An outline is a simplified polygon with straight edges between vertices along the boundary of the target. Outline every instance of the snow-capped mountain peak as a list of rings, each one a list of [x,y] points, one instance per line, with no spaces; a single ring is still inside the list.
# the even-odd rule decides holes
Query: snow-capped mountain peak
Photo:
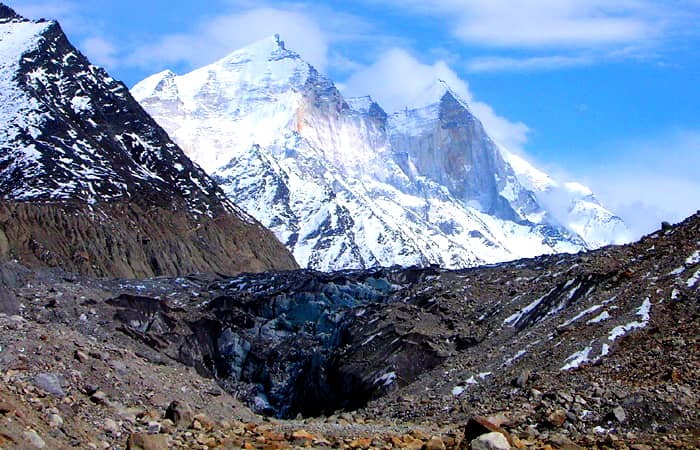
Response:
[[[231,53],[211,65],[217,66],[222,70],[230,70],[235,73],[240,71],[241,66],[248,68],[242,73],[251,74],[265,74],[267,83],[300,81],[297,77],[299,70],[309,69],[309,65],[303,61],[298,54],[285,48],[284,43],[277,34],[256,42],[244,48]]]
[[[466,109],[469,109],[467,102],[443,79],[437,78],[423,90],[411,98],[408,98],[403,110],[413,110],[433,107],[440,104],[446,97],[450,98],[459,103]]]
[[[573,252],[591,247],[586,241],[544,206],[535,192],[509,162],[509,156],[499,150],[465,102],[444,80],[437,80],[399,111],[389,115],[370,97],[344,99],[334,84],[281,42],[278,36],[263,40],[231,54],[217,62],[184,75],[159,74],[138,84],[131,92],[188,153],[218,180],[232,199],[273,231],[293,252],[300,265],[323,270],[399,264],[406,265],[435,263],[450,267],[462,267],[554,252]]]
[[[522,157],[500,147],[500,152],[514,170],[521,183],[528,189],[534,193],[538,200],[549,212],[554,219],[579,235],[587,242],[590,247],[595,248],[610,244],[621,244],[630,241],[631,236],[628,227],[620,218],[605,208],[598,200],[590,188],[578,182],[572,181],[563,182],[556,180],[549,175],[536,168]]]
[[[221,63],[231,62],[237,64],[245,59],[256,60],[288,58],[301,58],[298,54],[285,48],[285,45],[279,34],[274,34],[263,39],[256,41],[241,49],[232,52],[218,61]]]

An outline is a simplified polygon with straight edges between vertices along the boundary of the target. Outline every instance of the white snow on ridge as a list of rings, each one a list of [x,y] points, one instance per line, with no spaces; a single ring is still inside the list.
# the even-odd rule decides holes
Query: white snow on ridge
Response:
[[[603,311],[597,316],[587,321],[587,324],[594,324],[602,322],[609,319],[611,317],[608,311]]]
[[[570,319],[560,325],[562,327],[566,327],[577,321],[583,317],[589,314],[598,310],[604,306],[602,305],[595,305],[591,307],[577,314],[577,315]],[[587,323],[591,323],[590,321]]]
[[[91,108],[91,102],[89,98],[85,96],[76,96],[72,98],[71,103],[74,112],[79,113],[85,111],[89,111]]]
[[[636,315],[640,316],[640,320],[631,322],[624,325],[617,326],[609,333],[608,338],[609,341],[613,342],[618,338],[623,336],[634,329],[644,328],[648,323],[650,319],[651,303],[650,299],[646,298],[637,310]]]
[[[673,276],[681,274],[685,271],[685,267],[681,266],[668,273],[668,275]]]
[[[686,284],[688,288],[693,288],[700,280],[700,269],[698,269],[694,274],[692,277],[687,280]]]
[[[371,107],[374,102],[370,96],[364,96],[360,97],[345,98],[346,103],[348,103],[349,107],[355,111],[362,113],[368,113]]]
[[[555,291],[558,287],[554,287],[548,292],[539,298],[535,300],[528,305],[524,308],[518,311],[505,319],[503,323],[508,325],[513,326],[524,316],[536,308],[544,299]]]
[[[214,173],[236,156],[255,145],[263,147],[270,146],[295,118],[302,99],[299,93],[310,72],[310,67],[298,58],[296,54],[283,48],[277,37],[271,37],[227,56],[211,65],[179,77],[167,70],[152,76],[134,86],[131,95],[140,100],[146,100],[156,92],[161,99],[173,101],[167,110],[156,116],[166,119],[163,125],[191,158],[210,174]]]
[[[509,366],[515,361],[525,355],[528,352],[525,350],[519,350],[515,355],[511,357],[506,359],[504,362],[504,366]]]
[[[590,360],[588,358],[592,349],[593,348],[589,346],[584,349],[569,356],[566,360],[564,365],[559,369],[562,371],[578,368],[582,364]]]
[[[392,371],[391,371],[377,378],[374,382],[374,384],[380,384],[380,383],[384,386],[388,386],[394,382],[395,382],[397,376],[396,372]]]
[[[190,205],[190,210],[197,215],[212,214],[210,201],[194,192],[199,189],[208,196],[214,184],[205,178],[199,179],[203,172],[192,173],[192,179],[167,179],[172,171],[163,160],[171,156],[174,164],[181,156],[175,145],[161,141],[158,133],[141,132],[151,125],[136,121],[135,125],[120,123],[124,130],[138,130],[118,134],[111,125],[104,127],[95,109],[104,105],[93,105],[92,96],[97,91],[111,99],[105,101],[105,107],[112,107],[114,102],[124,107],[128,93],[123,85],[78,56],[77,51],[61,46],[55,22],[34,22],[14,17],[0,21],[0,148],[1,182],[9,181],[11,185],[5,196],[17,200],[51,199],[56,200],[75,199],[91,204],[129,198],[133,187],[130,180],[136,178],[146,182],[172,182],[172,189],[179,191]],[[220,193],[222,207],[238,214],[242,220],[254,221],[235,207]],[[54,87],[58,94],[50,97],[35,95],[34,89],[41,90],[45,87]],[[83,126],[93,129],[95,142],[81,137]],[[94,146],[104,140],[115,141],[121,148]],[[47,134],[46,125],[49,119],[58,127]],[[79,114],[82,124],[65,118]],[[127,164],[116,163],[126,156]],[[161,190],[161,186],[153,185],[153,191]],[[107,154],[103,151],[122,153],[118,155]],[[180,165],[180,171],[184,173],[185,165]]]

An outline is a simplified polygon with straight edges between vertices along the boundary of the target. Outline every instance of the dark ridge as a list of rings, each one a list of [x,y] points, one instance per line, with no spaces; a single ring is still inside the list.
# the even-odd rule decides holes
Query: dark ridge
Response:
[[[10,20],[26,20],[25,18],[19,15],[11,8],[0,2],[0,21],[5,19]]]
[[[95,66],[72,45],[57,22],[48,22],[36,44],[25,50],[14,75],[17,88],[36,101],[33,113],[47,115],[35,134],[21,126],[0,152],[0,260],[16,259],[31,267],[56,267],[90,276],[146,277],[204,272],[234,273],[297,268],[292,256],[270,232],[235,208],[215,182],[199,167],[193,163],[131,96],[126,86]],[[26,21],[4,4],[0,4],[0,24]],[[36,159],[25,157],[22,148],[32,147],[41,155]],[[71,98],[87,99],[87,106],[75,109]],[[41,80],[26,75],[41,70]],[[0,128],[13,126],[11,120]]]

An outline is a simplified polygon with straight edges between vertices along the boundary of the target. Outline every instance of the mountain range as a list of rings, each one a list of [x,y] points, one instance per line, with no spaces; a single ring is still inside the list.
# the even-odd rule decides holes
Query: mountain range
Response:
[[[170,71],[159,72],[134,86],[132,94],[183,150],[219,183],[229,198],[268,228],[290,249],[301,266],[325,271],[379,266],[436,264],[449,268],[467,267],[551,253],[576,252],[626,240],[626,227],[622,220],[600,204],[587,186],[559,182],[493,141],[467,103],[441,79],[408,103],[402,111],[388,113],[369,97],[344,98],[333,82],[284,45],[279,36],[273,36],[235,52],[212,64],[179,76]]]
[[[634,243],[569,254],[613,242],[625,233],[624,223],[601,205],[584,185],[560,182],[494,142],[460,96],[440,80],[400,111],[389,114],[370,98],[344,98],[335,86],[274,36],[182,77],[166,71],[141,83],[133,91],[164,126],[160,127],[124,86],[73,48],[56,21],[29,21],[0,4],[0,448],[125,448],[133,450],[176,448],[388,448],[445,450],[535,448],[699,449],[700,443],[700,211],[678,225],[668,225]],[[461,267],[545,252],[563,253],[457,270],[433,265]],[[304,266],[323,269],[364,267],[332,272],[299,269],[289,247]],[[272,227],[284,243],[250,214]]]

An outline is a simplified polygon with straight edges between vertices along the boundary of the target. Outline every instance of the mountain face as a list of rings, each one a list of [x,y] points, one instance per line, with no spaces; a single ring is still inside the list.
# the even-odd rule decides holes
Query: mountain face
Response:
[[[151,76],[134,87],[131,92],[180,146],[216,180],[231,199],[270,229],[290,248],[301,266],[323,270],[379,266],[437,264],[447,267],[465,267],[549,253],[574,252],[614,242],[625,227],[621,220],[601,206],[586,188],[556,182],[520,158],[495,145],[465,102],[439,79],[422,97],[422,102],[390,115],[369,97],[345,99],[331,81],[289,50],[277,35],[236,52],[211,65],[181,76],[168,71]]]
[[[236,272],[296,267],[294,260],[266,229],[231,203],[208,175],[192,162],[131,96],[127,88],[91,63],[72,46],[56,22],[42,21],[34,22],[21,18],[4,5],[0,5],[0,163],[0,256],[20,259],[30,264],[62,266],[67,269],[98,275],[147,276],[204,271]]]

